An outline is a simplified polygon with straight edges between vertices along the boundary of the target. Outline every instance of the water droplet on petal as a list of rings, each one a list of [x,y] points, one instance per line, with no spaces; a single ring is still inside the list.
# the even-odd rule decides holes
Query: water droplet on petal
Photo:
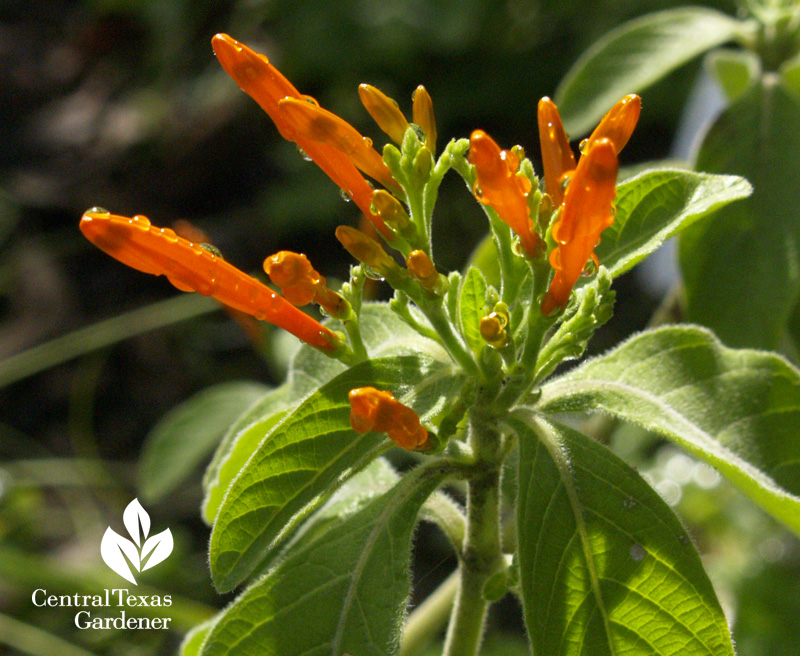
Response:
[[[350,196],[344,189],[340,189],[339,192],[341,198],[346,202],[351,202],[351,199],[352,200]]]
[[[100,207],[92,207],[86,211],[85,214],[91,214],[110,215],[110,213],[107,209]]]
[[[162,228],[160,232],[163,237],[170,242],[174,243],[178,241],[178,237],[176,233],[172,229],[168,228]]]
[[[579,143],[579,149],[582,154],[584,154],[588,145],[590,139],[586,138]]]
[[[373,141],[371,138],[364,136],[363,139],[365,143],[368,147],[372,147],[373,145]]]
[[[298,153],[305,161],[312,161],[312,159],[303,149],[298,146],[297,147],[296,149]]]
[[[589,277],[593,275],[597,272],[599,265],[595,258],[597,257],[593,255],[593,257],[588,260],[580,276]]]

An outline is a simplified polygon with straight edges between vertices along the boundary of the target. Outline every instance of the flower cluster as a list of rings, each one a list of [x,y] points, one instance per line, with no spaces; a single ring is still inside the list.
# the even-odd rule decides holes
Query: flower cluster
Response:
[[[351,408],[350,420],[352,428],[357,432],[362,434],[371,431],[384,432],[400,447],[409,450],[419,450],[424,448],[428,439],[428,432],[421,424],[418,416],[412,409],[398,401],[390,392],[379,390],[373,387],[364,387],[351,390],[348,396]]]
[[[514,344],[520,315],[511,311],[540,302],[541,314],[527,314],[529,323],[564,307],[578,278],[592,259],[602,231],[612,224],[618,154],[628,140],[640,114],[640,99],[633,95],[620,100],[581,147],[582,156],[577,164],[555,105],[546,97],[539,103],[538,115],[546,193],[543,197],[532,168],[521,149],[504,150],[482,130],[473,131],[470,140],[452,141],[435,161],[437,133],[431,97],[422,85],[412,95],[412,122],[408,121],[395,102],[373,86],[362,84],[358,91],[365,109],[398,147],[387,143],[382,156],[358,130],[299,91],[264,56],[222,33],[211,40],[221,66],[267,113],[283,137],[291,141],[352,199],[372,226],[372,236],[351,226],[338,226],[335,237],[362,265],[361,274],[385,279],[397,292],[392,309],[420,333],[438,341],[469,374],[493,375],[490,357],[479,363],[480,342],[500,351],[507,368],[520,367]],[[281,251],[265,259],[263,268],[282,295],[227,263],[214,248],[152,225],[145,217],[121,217],[95,207],[84,214],[80,226],[85,236],[108,254],[139,271],[166,276],[179,289],[212,296],[231,308],[273,323],[320,350],[351,364],[368,356],[358,328],[359,297],[352,296],[356,278],[340,294],[327,287],[326,280],[303,254]],[[518,256],[531,263],[538,286],[538,299],[498,298],[493,288],[484,299],[476,299],[472,326],[457,310],[458,296],[449,292],[450,280],[438,271],[431,256],[430,221],[442,176],[451,166],[468,179],[478,200],[511,228],[519,240]],[[351,422],[356,432],[381,431],[405,449],[421,449],[429,439],[415,412],[388,393],[366,386],[350,392]],[[296,308],[314,302],[345,327],[349,340]],[[430,325],[424,325],[408,307],[409,299],[416,304]],[[386,251],[384,244],[401,254],[402,260]]]
[[[549,98],[543,98],[538,105],[538,122],[546,191],[558,213],[551,230],[552,239],[558,244],[550,251],[549,260],[555,274],[541,306],[542,313],[546,315],[567,304],[571,291],[590,259],[596,260],[594,249],[599,241],[601,232],[614,223],[613,204],[618,164],[617,156],[629,139],[638,120],[642,102],[637,95],[628,95],[616,104],[581,147],[583,155],[577,165],[556,106]],[[531,181],[520,169],[520,160],[512,150],[503,150],[481,129],[471,134],[469,160],[475,167],[476,177],[475,194],[479,201],[492,207],[500,219],[510,227],[519,238],[524,254],[531,259],[542,255],[544,243],[531,216]]]

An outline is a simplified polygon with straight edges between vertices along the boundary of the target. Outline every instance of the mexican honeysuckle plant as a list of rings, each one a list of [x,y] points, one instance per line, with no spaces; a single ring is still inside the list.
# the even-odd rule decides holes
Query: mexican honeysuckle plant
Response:
[[[440,146],[430,94],[420,85],[413,97],[411,123],[384,93],[366,84],[358,89],[365,108],[391,140],[380,153],[356,129],[300,92],[261,55],[223,34],[212,45],[224,70],[265,110],[283,136],[328,174],[364,215],[360,228],[340,226],[334,235],[355,261],[347,281],[335,291],[304,255],[283,251],[264,261],[272,287],[238,270],[215,250],[137,216],[129,219],[95,207],[82,217],[81,230],[94,244],[124,263],[147,273],[166,275],[177,288],[213,296],[228,307],[276,325],[302,340],[283,385],[270,390],[254,384],[226,384],[189,403],[176,423],[192,426],[226,424],[203,482],[202,516],[212,527],[209,550],[210,576],[220,592],[238,591],[233,603],[185,638],[183,654],[367,656],[416,653],[446,625],[445,655],[477,655],[489,606],[510,593],[519,597],[534,654],[733,654],[728,625],[692,541],[671,509],[640,476],[608,448],[580,432],[565,414],[598,411],[644,426],[719,470],[774,517],[800,535],[800,372],[775,354],[725,348],[708,330],[683,324],[638,333],[615,349],[559,374],[559,364],[581,357],[592,334],[613,314],[613,279],[632,268],[669,237],[727,204],[748,196],[751,186],[741,178],[667,169],[649,170],[617,185],[618,159],[636,124],[642,104],[635,94],[619,99],[575,153],[570,146],[555,104],[546,97],[537,104],[543,178],[519,145],[505,150],[481,129]],[[499,275],[469,264],[464,271],[440,272],[431,244],[438,187],[450,169],[462,178],[488,223]],[[408,612],[410,551],[415,526],[421,519],[437,524],[459,558],[457,572],[426,602]],[[383,279],[394,291],[390,303],[367,302],[363,293],[368,279]],[[150,449],[152,472],[180,450],[161,441]],[[405,449],[416,465],[399,473],[390,463],[393,449]],[[297,308],[310,303],[320,306],[323,322]]]

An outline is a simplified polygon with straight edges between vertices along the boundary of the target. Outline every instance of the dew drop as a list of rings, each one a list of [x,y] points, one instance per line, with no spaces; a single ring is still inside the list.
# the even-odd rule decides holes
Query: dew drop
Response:
[[[630,547],[630,551],[629,551],[631,559],[636,562],[640,562],[646,557],[647,553],[644,547],[639,544],[634,544]]]
[[[591,277],[596,273],[598,269],[598,265],[594,258],[590,258],[587,262],[581,274],[582,277]]]
[[[319,106],[319,104],[317,100],[311,96],[309,95],[302,95],[303,99],[310,104],[317,106]]]
[[[367,147],[372,147],[373,145],[373,141],[371,138],[364,136],[363,139]]]
[[[300,156],[306,161],[312,161],[312,159],[303,149],[298,146],[296,147],[297,151]]]
[[[107,209],[100,207],[90,207],[84,214],[88,214],[110,215],[110,213]]]
[[[148,218],[142,215],[135,215],[130,222],[139,227],[145,230],[149,228],[151,224]]]
[[[351,198],[347,192],[343,189],[340,189],[339,192],[341,198],[346,202],[351,202]]]
[[[579,143],[579,149],[582,154],[584,154],[588,145],[590,139],[586,138]]]
[[[176,233],[172,229],[168,228],[162,228],[160,232],[163,237],[168,241],[174,243],[178,242],[178,237]]]

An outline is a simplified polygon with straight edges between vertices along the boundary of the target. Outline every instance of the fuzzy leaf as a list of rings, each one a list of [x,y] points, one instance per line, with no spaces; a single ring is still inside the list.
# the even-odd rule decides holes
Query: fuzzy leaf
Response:
[[[544,385],[536,408],[545,413],[592,411],[604,411],[640,425],[671,440],[718,470],[767,511],[800,536],[800,371],[777,355],[753,350],[726,349],[709,331],[698,327],[682,326],[665,328],[639,334],[605,355],[588,361],[567,374]]]
[[[551,656],[641,654],[660,656],[734,656],[725,618],[698,555],[682,525],[664,501],[635,471],[604,447],[576,431],[535,418],[536,431],[520,415],[508,420],[520,438],[519,489],[517,505],[520,581],[527,627],[534,653]]]
[[[162,499],[187,480],[197,467],[217,445],[231,423],[249,406],[266,393],[268,387],[256,383],[244,382],[233,382],[213,386],[200,392],[167,413],[147,436],[139,463],[139,488],[143,499],[151,503]]]
[[[689,319],[712,328],[726,345],[774,350],[781,346],[790,314],[800,295],[800,102],[781,85],[776,75],[768,75],[718,118],[706,135],[697,157],[696,167],[707,171],[733,173],[746,176],[753,183],[754,193],[747,201],[727,206],[707,221],[700,222],[681,235],[679,252]]]
[[[745,198],[753,192],[747,180],[734,176],[712,175],[679,169],[657,169],[644,172],[619,185],[616,202],[616,218],[614,224],[603,232],[596,253],[601,262],[615,278],[630,269],[659,247],[663,242],[703,217],[736,200]]]
[[[398,637],[409,592],[409,565],[411,536],[420,506],[442,480],[447,471],[440,466],[413,470],[387,493],[374,499],[356,513],[339,522],[290,555],[239,597],[221,616],[211,631],[204,645],[201,656],[314,656],[351,654],[361,656],[388,656],[396,653]]]
[[[472,351],[478,353],[485,345],[480,333],[479,326],[481,318],[485,315],[486,294],[487,284],[479,268],[473,266],[469,268],[465,277],[460,291],[459,302],[459,313],[462,332],[465,340]]]
[[[649,14],[631,21],[613,30],[594,43],[578,60],[563,79],[555,95],[564,124],[574,138],[586,134],[619,99],[630,93],[639,93],[677,68],[710,49],[740,36],[748,29],[746,25],[715,10],[696,7],[688,7]]]
[[[387,441],[372,433],[357,435],[350,427],[348,393],[353,388],[367,386],[390,390],[400,399],[410,404],[422,416],[430,410],[444,406],[458,393],[462,380],[451,366],[423,355],[408,355],[375,359],[361,364],[340,374],[310,395],[267,433],[228,489],[216,518],[210,544],[210,561],[213,580],[220,590],[229,590],[246,578],[266,555],[289,535],[309,513],[320,506],[335,490],[335,486],[362,468],[387,448]]]

